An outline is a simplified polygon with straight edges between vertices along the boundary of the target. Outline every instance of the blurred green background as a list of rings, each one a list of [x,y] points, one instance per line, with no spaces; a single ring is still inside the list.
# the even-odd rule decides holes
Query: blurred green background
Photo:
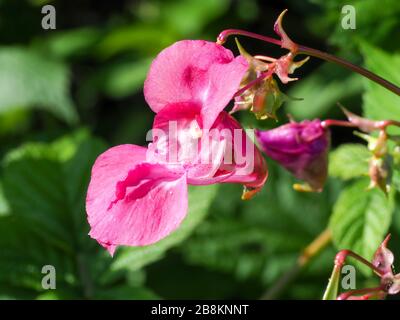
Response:
[[[113,259],[93,240],[89,238],[84,202],[91,167],[95,158],[109,146],[125,143],[144,145],[147,130],[151,128],[153,114],[144,101],[142,87],[150,62],[160,50],[180,39],[205,39],[213,41],[222,29],[238,28],[272,36],[274,20],[284,8],[290,9],[283,24],[291,38],[302,44],[331,52],[368,67],[392,81],[400,83],[400,2],[396,0],[295,0],[149,0],[93,1],[0,0],[0,156],[1,160],[0,187],[0,299],[118,299],[179,298],[257,299],[263,296],[278,299],[320,299],[332,269],[336,249],[329,246],[287,286],[277,287],[282,276],[292,268],[300,251],[326,227],[340,191],[347,183],[337,178],[330,178],[322,194],[299,194],[292,190],[293,178],[269,160],[270,178],[261,194],[248,203],[240,200],[241,186],[225,185],[190,189],[190,212],[182,227],[166,239],[155,245],[142,248],[120,248]],[[320,117],[344,118],[335,102],[339,101],[354,111],[374,117],[398,118],[399,99],[341,68],[312,59],[295,74],[302,80],[280,88],[290,96],[305,100],[286,103],[280,112],[280,120],[286,121],[285,113],[290,113],[297,119]],[[242,45],[252,54],[279,55],[285,51],[264,43],[241,38]],[[353,4],[357,11],[357,29],[343,30],[340,23],[343,4]],[[57,273],[57,290],[44,290],[41,286],[43,265],[54,265]],[[43,30],[41,9],[47,3],[56,7],[56,30]],[[333,129],[333,146],[360,141],[347,129]],[[400,252],[400,217],[396,209],[393,216],[391,247]],[[246,127],[273,127],[275,122],[257,122],[252,115],[243,112],[236,115]],[[360,277],[359,286],[376,282],[369,275]],[[227,46],[238,53],[231,38]]]

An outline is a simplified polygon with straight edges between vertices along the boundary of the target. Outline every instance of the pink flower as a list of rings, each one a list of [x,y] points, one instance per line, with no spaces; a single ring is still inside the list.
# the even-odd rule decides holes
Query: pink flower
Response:
[[[119,245],[141,246],[154,243],[165,237],[178,227],[186,215],[188,206],[187,185],[204,185],[216,183],[241,183],[251,191],[244,194],[244,199],[262,187],[267,177],[266,163],[258,150],[234,118],[222,111],[238,88],[242,77],[246,71],[246,62],[240,58],[234,58],[231,52],[219,45],[203,41],[181,41],[162,51],[152,64],[145,85],[145,98],[156,114],[153,125],[153,142],[146,148],[133,145],[123,145],[111,148],[98,157],[94,165],[87,195],[86,207],[91,228],[90,235],[113,254],[115,248]]]

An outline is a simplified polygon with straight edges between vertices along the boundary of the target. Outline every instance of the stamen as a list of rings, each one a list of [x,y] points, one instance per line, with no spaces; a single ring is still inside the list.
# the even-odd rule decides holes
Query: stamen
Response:
[[[261,55],[255,55],[254,58],[260,60],[269,62],[273,62],[277,61],[277,59],[272,57]]]

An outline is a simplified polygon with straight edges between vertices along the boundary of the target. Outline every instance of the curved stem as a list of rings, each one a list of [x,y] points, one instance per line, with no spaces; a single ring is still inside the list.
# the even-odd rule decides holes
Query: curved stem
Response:
[[[331,119],[326,119],[321,122],[321,126],[324,128],[327,128],[333,126],[350,127],[356,127],[358,126],[348,121],[339,120]]]
[[[346,300],[352,296],[355,295],[367,295],[363,297],[359,297],[363,299],[365,297],[365,301],[366,300],[370,298],[370,296],[375,295],[380,293],[384,293],[384,287],[382,286],[378,286],[380,287],[368,288],[353,290],[351,290],[341,294],[337,299],[338,300]]]
[[[381,270],[365,259],[356,253],[350,250],[341,250],[336,256],[335,261],[335,265],[339,266],[341,268],[344,264],[346,260],[346,258],[350,256],[351,257],[357,260],[365,265],[374,271],[377,275],[382,276],[383,276],[383,274]]]
[[[261,35],[251,32],[243,30],[235,29],[228,29],[223,31],[218,35],[217,39],[217,43],[221,44],[221,45],[225,43],[228,37],[232,35],[242,35],[251,38],[257,39],[266,42],[281,46],[282,42],[280,40],[270,37]]]
[[[359,66],[353,64],[348,61],[325,52],[315,49],[300,45],[299,44],[297,54],[303,54],[319,58],[326,61],[334,63],[340,65],[369,79],[377,83],[396,94],[400,96],[400,88],[394,84],[388,81],[374,73],[366,69]]]
[[[373,81],[400,96],[400,88],[394,84],[390,82],[370,71],[366,69],[359,66],[355,65],[348,61],[325,52],[315,49],[300,45],[297,45],[297,49],[294,53],[295,55],[299,54],[303,54],[321,59],[330,62],[334,63],[348,69],[361,75]],[[224,44],[229,36],[234,35],[241,35],[256,39],[277,45],[282,46],[282,41],[277,39],[247,31],[235,29],[227,29],[220,33],[217,39],[217,43]]]

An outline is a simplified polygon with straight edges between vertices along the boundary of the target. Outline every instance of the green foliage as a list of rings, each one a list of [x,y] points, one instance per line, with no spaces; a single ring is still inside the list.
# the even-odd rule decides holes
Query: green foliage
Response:
[[[268,288],[286,271],[292,267],[300,251],[326,226],[331,206],[335,198],[337,190],[334,184],[329,184],[326,189],[321,195],[295,193],[291,187],[294,181],[288,173],[274,165],[270,165],[270,177],[262,192],[251,200],[243,202],[239,198],[240,186],[228,185],[223,185],[211,209],[212,214],[197,230],[194,236],[189,239],[180,249],[188,263],[231,275],[237,281],[254,281]],[[324,283],[322,279],[326,278],[329,274],[330,262],[327,263],[327,270],[320,266],[325,264],[319,261],[318,267],[309,273],[305,272],[302,279],[308,279],[311,283],[306,290],[300,290],[303,298],[311,298],[312,292],[321,295]],[[296,297],[296,289],[292,288],[286,293],[288,297]],[[300,212],[295,206],[299,203],[303,204]]]
[[[9,214],[9,206],[5,198],[3,188],[1,181],[0,182],[0,217],[5,215]]]
[[[51,112],[61,119],[69,123],[75,123],[78,117],[73,104],[68,93],[70,84],[68,68],[63,64],[59,62],[50,60],[47,57],[26,49],[15,47],[2,47],[0,50],[0,114],[8,112],[17,108],[42,108]]]
[[[379,1],[373,0],[354,0],[350,2],[345,0],[310,0],[310,2],[317,4],[324,10],[324,14],[316,15],[310,24],[310,28],[313,32],[329,36],[330,42],[338,46],[343,49],[356,49],[359,41],[367,41],[372,44],[379,45],[384,45],[388,47],[392,47],[396,45],[392,40],[398,38],[400,34],[400,22],[398,18],[400,11],[400,3],[396,0],[383,0]],[[341,20],[344,15],[341,8],[346,5],[350,5],[355,8],[356,16],[356,30],[344,30],[341,25]]]
[[[368,165],[371,154],[367,148],[367,147],[361,144],[345,144],[338,147],[337,149],[330,153],[329,160],[329,175],[333,177],[337,177],[344,180],[348,180],[354,178],[368,175],[369,166]]]
[[[60,59],[64,59],[77,58],[88,53],[96,44],[99,40],[101,34],[99,30],[95,28],[85,27],[68,31],[64,31],[52,34],[47,38],[41,39],[34,43],[35,48],[42,50],[44,49],[52,55]]]
[[[145,58],[146,59],[122,61],[114,63],[101,68],[99,72],[94,76],[92,80],[99,88],[99,89],[112,98],[122,98],[131,94],[142,87],[147,72],[151,62],[151,59]]]
[[[361,93],[362,87],[361,77],[351,73],[332,64],[324,63],[316,72],[303,79],[299,80],[297,84],[288,93],[290,97],[301,98],[303,101],[289,100],[285,105],[287,111],[297,119],[301,120],[306,119],[312,119],[318,117],[324,117],[328,112],[339,101],[353,97]]]
[[[339,269],[335,266],[333,270],[326,289],[323,296],[323,300],[336,300],[338,293],[339,284],[341,273],[340,275]]]
[[[367,191],[368,179],[363,179],[353,183],[342,191],[334,207],[330,222],[330,228],[332,232],[334,243],[338,249],[348,249],[357,253],[368,260],[372,258],[373,254],[380,244],[386,235],[391,222],[394,208],[393,194],[387,196],[380,190],[376,188]],[[369,274],[365,266],[358,265],[365,274]]]
[[[11,285],[26,290],[31,297],[36,292],[38,298],[71,298],[77,295],[88,298],[128,298],[137,299],[154,297],[148,289],[142,287],[144,281],[142,267],[161,258],[169,248],[182,242],[205,217],[216,190],[216,186],[190,189],[190,212],[181,227],[167,238],[154,245],[140,248],[121,248],[113,260],[94,240],[89,238],[85,210],[85,196],[91,167],[95,159],[105,148],[102,142],[89,136],[86,131],[80,131],[73,135],[60,139],[51,144],[37,143],[29,143],[9,153],[6,157],[3,165],[4,197],[10,205],[11,214],[0,219],[1,234],[0,244],[2,248],[0,260],[0,294],[2,285]],[[41,282],[41,267],[47,264],[54,265],[57,271],[57,285],[59,289],[53,297],[42,293]],[[21,268],[12,272],[13,265]],[[124,277],[127,284],[119,284]],[[136,282],[130,283],[133,278]]]
[[[366,90],[363,96],[363,109],[366,116],[370,118],[378,120],[389,119],[399,119],[400,113],[400,97],[375,83],[365,80],[365,86]],[[375,72],[382,77],[396,84],[400,84],[400,74],[396,71],[400,69],[400,54],[390,54],[372,46],[364,43],[362,47],[365,60],[366,67],[373,72]],[[399,133],[398,129],[391,131],[394,132]]]
[[[124,25],[119,28],[113,29],[100,43],[98,48],[100,53],[103,57],[109,57],[124,51],[129,51],[134,50],[147,55],[154,55],[162,49],[173,42],[197,33],[203,29],[206,25],[226,11],[230,2],[226,0],[217,1],[211,0],[180,0],[178,1],[149,1],[138,4],[135,9],[138,19],[135,23]]]

